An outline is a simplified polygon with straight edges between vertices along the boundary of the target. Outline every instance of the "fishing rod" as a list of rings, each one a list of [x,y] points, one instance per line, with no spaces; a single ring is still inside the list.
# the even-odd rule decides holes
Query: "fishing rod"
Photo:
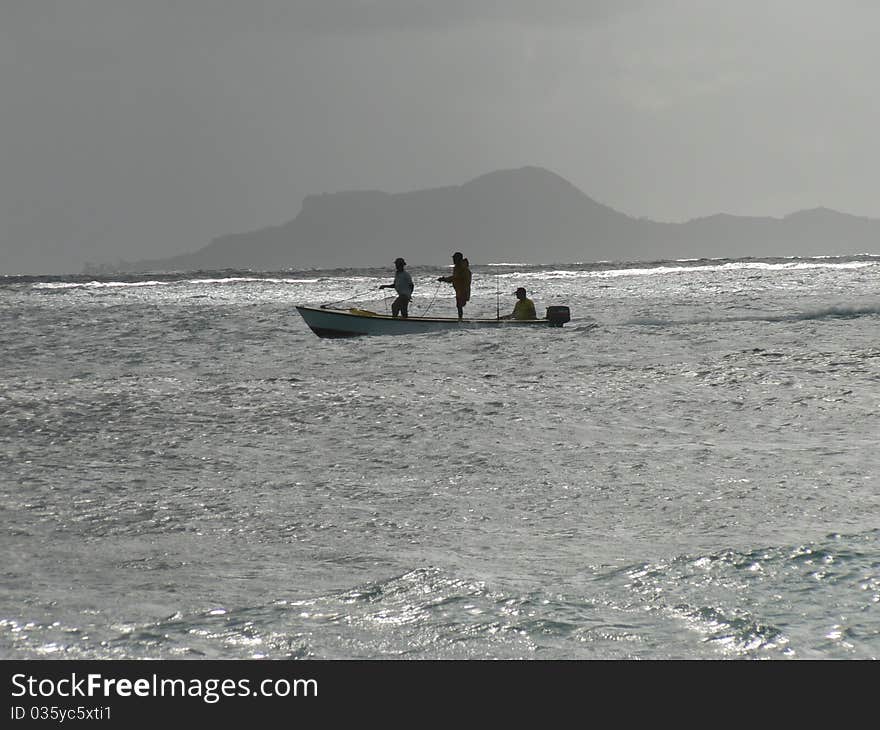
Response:
[[[356,298],[362,298],[373,291],[373,289],[369,289],[362,292],[355,293],[355,294],[349,297],[324,304],[321,305],[320,308],[332,308],[336,305],[345,302],[350,301]]]
[[[432,307],[441,286],[442,282],[438,282],[433,295],[427,307],[422,310],[422,316],[424,316],[430,309]]]

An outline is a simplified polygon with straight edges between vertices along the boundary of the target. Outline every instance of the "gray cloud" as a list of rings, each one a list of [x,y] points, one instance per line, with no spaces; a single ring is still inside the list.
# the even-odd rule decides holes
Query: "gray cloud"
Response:
[[[338,31],[347,32],[386,29],[446,29],[498,24],[534,27],[568,25],[589,25],[646,6],[647,0],[549,0],[545,3],[525,0],[447,0],[440,2],[429,0],[375,0],[362,2],[299,2],[292,16],[306,28],[325,32]]]
[[[8,29],[14,25],[17,31],[59,24],[67,26],[89,25],[95,28],[126,27],[154,31],[221,34],[246,30],[316,33],[342,33],[449,30],[490,25],[541,27],[592,25],[665,0],[583,0],[419,0],[216,0],[149,0],[30,0],[26,3],[13,3],[1,9]]]
[[[873,171],[880,165],[876,136],[880,112],[873,74],[880,58],[872,35],[880,10],[866,3],[779,0],[732,3],[667,0],[660,2],[314,2],[191,0],[31,0],[0,4],[0,222],[0,269],[78,270],[85,259],[144,258],[192,251],[219,235],[282,223],[295,216],[304,195],[359,187],[396,191],[458,183],[494,169],[536,164],[552,169],[595,198],[624,212],[668,221],[721,212],[775,216],[817,204],[880,217]]]

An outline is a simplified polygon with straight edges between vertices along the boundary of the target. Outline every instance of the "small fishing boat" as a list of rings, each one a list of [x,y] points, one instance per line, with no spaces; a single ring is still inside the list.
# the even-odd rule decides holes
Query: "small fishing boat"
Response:
[[[479,328],[561,327],[571,319],[568,306],[552,306],[547,308],[547,314],[544,319],[518,320],[500,318],[492,319],[465,319],[434,317],[418,317],[398,318],[361,309],[332,309],[327,307],[296,306],[297,310],[314,333],[320,337],[335,338],[365,335],[387,335],[418,334],[466,328]]]

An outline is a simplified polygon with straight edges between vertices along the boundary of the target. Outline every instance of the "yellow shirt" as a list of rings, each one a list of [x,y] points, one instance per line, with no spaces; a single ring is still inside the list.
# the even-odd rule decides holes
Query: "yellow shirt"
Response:
[[[518,320],[530,320],[537,319],[534,302],[528,298],[524,298],[516,302],[512,315],[512,318]]]

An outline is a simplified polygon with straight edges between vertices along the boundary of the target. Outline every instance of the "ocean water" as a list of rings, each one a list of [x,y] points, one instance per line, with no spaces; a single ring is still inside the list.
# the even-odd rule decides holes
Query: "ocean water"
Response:
[[[539,307],[568,303],[574,319],[562,329],[462,331],[413,336],[323,340],[310,333],[293,305],[335,302],[387,312],[391,270],[181,273],[173,275],[0,277],[0,575],[0,658],[637,659],[877,659],[880,651],[880,256],[840,258],[716,260],[526,266],[513,263],[476,267],[470,316],[509,312],[516,286],[526,286]],[[435,281],[442,271],[415,268],[416,295],[411,314],[453,315],[451,289]]]

